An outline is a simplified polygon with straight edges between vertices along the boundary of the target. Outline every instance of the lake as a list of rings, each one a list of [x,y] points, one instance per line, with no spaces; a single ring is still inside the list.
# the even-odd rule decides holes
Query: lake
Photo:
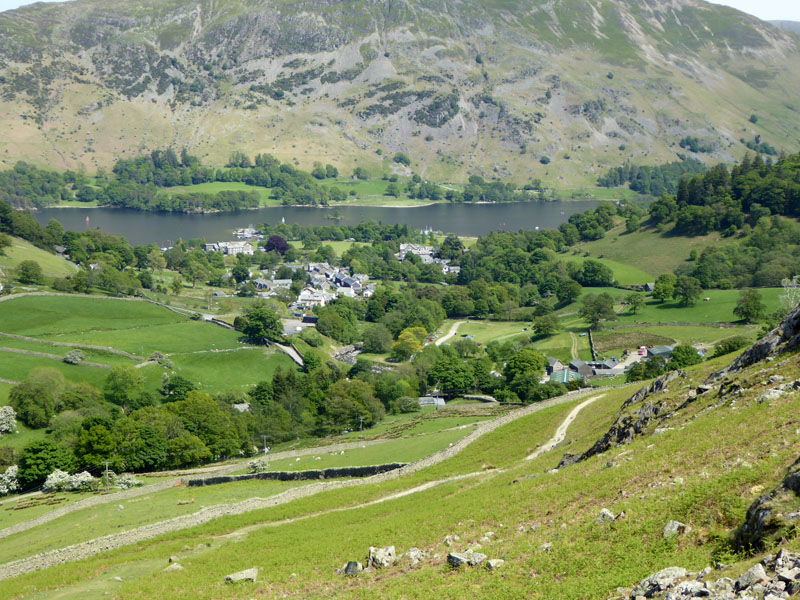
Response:
[[[429,228],[465,236],[484,235],[492,231],[543,228],[556,228],[573,214],[594,208],[600,203],[596,201],[566,202],[565,201],[495,204],[435,204],[427,206],[404,208],[345,206],[329,208],[301,207],[294,206],[262,208],[258,210],[209,214],[154,213],[112,208],[46,208],[33,214],[43,226],[53,217],[69,230],[84,230],[87,226],[86,217],[91,228],[99,227],[103,232],[124,236],[134,245],[155,243],[161,246],[170,245],[178,239],[204,238],[215,241],[230,239],[233,231],[250,225],[257,226],[263,223],[277,223],[284,219],[287,224],[314,225],[353,225],[366,221],[375,221],[387,224],[406,224],[415,229]]]

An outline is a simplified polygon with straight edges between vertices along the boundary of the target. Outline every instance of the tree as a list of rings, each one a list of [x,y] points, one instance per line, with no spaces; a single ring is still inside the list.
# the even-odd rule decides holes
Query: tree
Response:
[[[16,412],[17,418],[31,428],[41,428],[47,426],[56,411],[59,396],[67,386],[66,382],[63,376],[58,370],[49,368],[39,368],[31,371],[26,380],[12,388],[9,394],[9,403]]]
[[[654,288],[653,296],[663,303],[668,299],[673,297],[675,286],[677,279],[672,273],[666,273],[659,276],[656,280]]]
[[[428,384],[437,386],[443,395],[451,398],[468,391],[473,387],[474,381],[472,370],[468,364],[461,360],[453,356],[443,356],[431,366],[427,374]]]
[[[674,298],[679,299],[684,306],[693,306],[700,297],[702,290],[700,281],[693,277],[687,276],[680,276],[677,280],[673,294]]]
[[[669,365],[669,369],[676,369],[700,363],[703,360],[699,353],[692,346],[686,345],[678,345],[673,350],[671,354],[671,359]]]
[[[181,276],[176,275],[173,279],[170,285],[171,290],[175,296],[179,295],[183,287],[183,281]]]
[[[551,314],[543,315],[536,318],[533,322],[533,329],[536,335],[540,337],[548,337],[556,333],[560,327],[559,319],[552,313]]]
[[[543,371],[547,365],[547,359],[539,352],[529,348],[524,348],[516,353],[506,364],[503,373],[509,383],[513,382],[517,378],[530,375],[539,376]]]
[[[250,270],[246,265],[239,263],[232,268],[231,274],[233,278],[237,283],[241,283],[248,280],[250,277]]]
[[[365,330],[363,335],[364,351],[372,353],[382,353],[387,352],[391,349],[392,343],[392,336],[388,329],[382,324],[379,323],[368,326]]]
[[[560,304],[566,305],[576,301],[580,297],[582,290],[582,286],[577,282],[571,279],[565,279],[557,286],[556,295]]]
[[[11,246],[12,242],[10,236],[4,233],[0,232],[0,256],[5,255],[5,249]]]
[[[464,245],[460,238],[452,234],[448,234],[444,239],[439,250],[439,256],[444,259],[456,260],[461,258],[464,252]]]
[[[598,261],[590,259],[584,260],[580,267],[570,264],[570,269],[571,277],[583,286],[596,287],[601,287],[613,285],[613,273],[610,268]]]
[[[99,469],[105,461],[110,461],[115,462],[116,448],[116,441],[112,433],[105,425],[98,423],[93,424],[88,423],[88,427],[82,428],[75,449],[75,453],[83,468],[92,469]]]
[[[285,254],[289,248],[288,242],[282,237],[278,235],[271,235],[267,240],[264,247],[266,252],[276,251],[281,255]]]
[[[733,311],[736,316],[749,323],[757,321],[763,318],[766,313],[766,307],[763,302],[760,294],[757,290],[748,288],[741,291],[740,295],[737,301],[737,305]]]
[[[28,491],[32,486],[37,486],[44,482],[48,475],[57,469],[69,472],[74,469],[74,458],[70,452],[52,441],[46,439],[39,441],[33,442],[25,447],[20,458],[18,478],[22,491]]]
[[[398,361],[408,360],[411,356],[418,352],[422,349],[422,344],[414,333],[407,329],[400,333],[396,342],[392,345],[391,354],[391,359]]]
[[[200,439],[215,457],[226,457],[234,455],[238,450],[241,444],[238,432],[234,427],[229,415],[222,411],[218,403],[209,396],[196,391],[190,391],[184,401],[169,403],[164,409],[180,417],[186,430]]]
[[[597,329],[602,321],[607,320],[616,320],[617,316],[614,310],[614,299],[606,292],[599,294],[587,294],[583,299],[581,308],[579,310],[579,315],[590,324],[591,329]]]
[[[37,284],[42,282],[42,269],[38,262],[31,260],[24,260],[17,266],[16,273],[16,277],[21,283],[32,284]]]
[[[144,383],[144,379],[134,367],[127,365],[118,365],[113,367],[106,379],[104,390],[105,398],[110,402],[123,407],[123,409],[131,410],[139,407],[139,396],[143,388]]]
[[[147,263],[151,269],[155,272],[157,270],[163,270],[166,266],[166,260],[160,250],[155,248],[147,254]]]
[[[196,385],[185,377],[177,374],[174,374],[165,378],[162,384],[161,391],[162,395],[165,396],[165,401],[173,402],[185,400],[187,393],[198,388]]]
[[[192,281],[192,288],[196,287],[196,281],[199,279],[204,279],[207,275],[207,270],[203,265],[196,261],[190,261],[185,269],[186,273]]]
[[[246,320],[242,330],[244,334],[251,342],[259,344],[266,344],[270,341],[277,342],[283,340],[283,327],[279,318],[275,311],[269,308],[265,302],[258,301],[249,308],[244,315]]]
[[[633,293],[626,296],[626,302],[630,307],[632,313],[635,314],[643,307],[645,302],[643,296],[637,293]]]

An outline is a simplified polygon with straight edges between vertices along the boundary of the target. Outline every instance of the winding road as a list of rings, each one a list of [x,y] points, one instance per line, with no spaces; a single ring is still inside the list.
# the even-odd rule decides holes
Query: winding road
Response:
[[[448,332],[444,335],[435,341],[436,346],[442,345],[442,344],[456,335],[458,327],[467,321],[455,321],[451,326]]]

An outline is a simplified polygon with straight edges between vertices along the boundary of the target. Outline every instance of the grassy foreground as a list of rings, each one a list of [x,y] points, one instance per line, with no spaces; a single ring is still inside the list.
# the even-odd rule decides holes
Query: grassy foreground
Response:
[[[582,452],[607,429],[621,403],[637,388],[611,390],[586,408],[571,425],[564,442],[538,459],[525,462],[524,457],[548,438],[576,402],[548,409],[517,421],[488,434],[451,459],[408,477],[380,484],[335,490],[276,507],[215,521],[87,560],[3,582],[1,598],[70,598],[95,590],[123,598],[269,598],[273,597],[444,598],[482,597],[501,598],[603,598],[615,595],[616,587],[629,587],[656,570],[675,564],[696,571],[717,560],[734,566],[713,576],[736,576],[758,559],[735,554],[728,541],[732,530],[742,523],[747,506],[761,491],[773,487],[796,457],[800,433],[787,415],[797,413],[800,398],[790,393],[771,403],[755,403],[758,381],[770,375],[796,375],[800,362],[796,354],[780,364],[758,365],[738,379],[747,385],[735,403],[716,404],[715,397],[701,397],[682,412],[659,425],[666,432],[637,438],[633,443],[553,474],[548,472],[565,452]],[[429,551],[430,557],[413,569],[404,559],[396,567],[346,579],[332,572],[348,560],[363,560],[370,545],[394,544],[401,553],[413,545]],[[492,542],[483,542],[481,552],[507,561],[496,574],[483,569],[451,570],[445,565],[446,552],[474,546],[487,530],[496,532]],[[693,368],[687,380],[671,385],[665,398],[677,397],[731,360],[730,355]],[[224,574],[254,566],[260,569],[258,582],[227,587],[222,581]],[[660,533],[667,519],[677,519],[692,526],[690,534],[668,541]],[[596,521],[601,507],[627,516],[606,526]],[[381,502],[374,501],[434,481],[440,485]],[[170,555],[177,555],[184,571],[163,572]],[[449,548],[442,543],[444,536],[458,534],[462,540]],[[446,479],[461,474],[472,475],[458,480]]]

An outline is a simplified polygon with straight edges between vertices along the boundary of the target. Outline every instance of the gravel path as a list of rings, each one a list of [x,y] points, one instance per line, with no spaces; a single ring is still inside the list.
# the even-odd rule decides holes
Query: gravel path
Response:
[[[532,460],[550,451],[558,444],[564,440],[568,428],[583,409],[590,404],[604,396],[603,394],[589,398],[574,408],[559,426],[551,439],[532,453],[526,457],[526,460]]]
[[[205,508],[195,513],[121,532],[39,554],[0,566],[0,581],[45,568],[90,557],[96,554],[160,536],[166,533],[200,525],[218,517],[241,514],[290,502],[326,491],[389,481],[418,471],[453,457],[484,435],[514,421],[551,407],[563,404],[596,392],[595,390],[583,390],[561,396],[517,410],[492,420],[478,424],[474,431],[449,447],[399,469],[362,479],[315,483],[291,489],[267,498],[252,498],[238,503],[219,505]],[[163,489],[175,484],[174,479],[158,484],[107,496],[102,496],[86,499],[97,503],[85,504],[79,508],[122,499],[121,494],[131,493],[137,495],[156,491],[156,485]],[[481,473],[470,473],[427,483],[362,505],[386,501],[421,491],[461,478],[476,476]],[[0,535],[11,529],[22,531],[56,517],[37,519],[3,530]],[[582,408],[590,403],[595,397],[576,407],[565,420],[568,426]],[[320,452],[319,447],[287,453],[295,456]],[[323,451],[333,451],[342,445],[324,447]],[[233,470],[241,468],[241,463],[224,467]],[[54,512],[69,509],[76,510],[77,503]],[[358,442],[347,446],[360,447],[368,442]],[[359,506],[332,510],[348,510]],[[272,458],[285,458],[276,454]]]
[[[435,341],[436,346],[442,345],[442,344],[456,335],[458,327],[467,321],[458,321],[453,323],[451,327],[447,333],[440,338]]]

